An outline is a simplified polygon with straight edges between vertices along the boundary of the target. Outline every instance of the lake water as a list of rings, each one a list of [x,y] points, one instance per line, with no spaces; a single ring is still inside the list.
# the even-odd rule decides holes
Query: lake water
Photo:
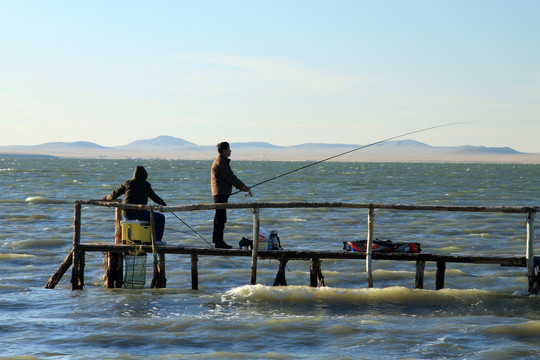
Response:
[[[69,270],[54,290],[43,288],[69,252],[72,244],[73,202],[79,199],[100,199],[131,176],[135,165],[145,165],[153,188],[170,206],[211,202],[209,179],[210,161],[116,160],[0,158],[1,205],[0,210],[0,326],[1,342],[0,359],[482,359],[536,359],[540,357],[540,297],[527,295],[528,282],[525,268],[507,268],[494,265],[447,264],[445,290],[435,291],[435,265],[427,262],[424,289],[414,289],[415,262],[374,261],[374,288],[367,288],[364,260],[322,261],[322,270],[327,287],[309,288],[309,261],[290,261],[286,269],[288,287],[271,287],[278,268],[277,261],[258,261],[257,285],[250,286],[250,258],[199,257],[199,291],[191,291],[190,256],[167,255],[167,289],[150,289],[151,262],[149,257],[145,289],[107,289],[98,284],[103,274],[103,253],[90,253],[86,255],[85,290],[71,292]],[[256,187],[252,198],[234,194],[230,202],[319,201],[330,202],[496,206],[540,206],[540,165],[325,162]],[[525,255],[526,214],[389,211],[375,210],[375,238],[419,242],[427,253],[502,254]],[[342,250],[343,242],[367,237],[367,209],[261,209],[261,226],[278,231],[284,249]],[[83,205],[81,242],[114,241],[114,210]],[[254,162],[232,160],[233,170],[249,186],[307,164],[303,162]],[[209,247],[174,216],[167,214],[165,240],[170,245]],[[251,236],[252,216],[250,210],[230,210],[225,236],[227,242],[235,247],[243,236]],[[176,213],[210,243],[213,211]]]

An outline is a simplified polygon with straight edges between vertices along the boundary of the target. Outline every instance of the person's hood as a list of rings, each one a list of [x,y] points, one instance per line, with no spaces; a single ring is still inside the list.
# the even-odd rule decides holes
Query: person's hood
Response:
[[[144,167],[142,166],[137,166],[134,171],[133,178],[136,179],[146,180],[148,176],[148,174]]]

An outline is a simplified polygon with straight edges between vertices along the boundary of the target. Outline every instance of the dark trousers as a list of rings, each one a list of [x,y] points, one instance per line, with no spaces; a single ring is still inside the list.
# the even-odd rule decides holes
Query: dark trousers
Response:
[[[226,209],[215,209],[214,224],[212,240],[214,244],[219,244],[224,242],[224,232],[225,224],[227,221],[227,216]],[[228,196],[218,195],[213,197],[214,203],[228,203]]]
[[[164,233],[165,222],[165,218],[164,214],[158,212],[154,212],[154,217],[155,233],[156,241],[161,241]],[[150,221],[150,213],[148,210],[147,212],[143,212],[136,214],[129,214],[124,215],[125,220],[129,220]]]

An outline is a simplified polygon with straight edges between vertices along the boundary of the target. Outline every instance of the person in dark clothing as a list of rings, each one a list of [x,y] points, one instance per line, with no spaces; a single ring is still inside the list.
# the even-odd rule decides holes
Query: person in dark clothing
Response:
[[[148,174],[143,166],[137,166],[134,171],[133,178],[126,181],[103,199],[109,201],[124,195],[124,203],[131,204],[139,204],[146,205],[148,202],[148,198],[159,205],[166,206],[164,200],[155,193],[147,180]],[[156,243],[165,244],[161,241],[164,233],[165,219],[164,213],[154,212],[154,220]],[[129,220],[150,221],[150,212],[145,210],[139,210],[123,209],[123,216],[125,220]]]
[[[217,145],[218,155],[214,161],[211,168],[211,188],[214,203],[227,203],[232,191],[232,186],[242,191],[247,192],[251,189],[235,176],[230,166],[230,160],[231,152],[230,145],[226,142],[222,142]],[[232,248],[224,240],[224,229],[227,218],[226,209],[216,209],[214,219],[213,238],[213,242],[216,248]]]

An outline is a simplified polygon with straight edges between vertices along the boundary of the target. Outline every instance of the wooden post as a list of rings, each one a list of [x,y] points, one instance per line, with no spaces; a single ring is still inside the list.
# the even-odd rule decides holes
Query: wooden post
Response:
[[[85,261],[85,256],[86,252],[83,250],[82,250],[78,253],[80,253],[79,262],[79,270],[80,286],[82,290],[84,287],[84,281]]]
[[[58,270],[51,277],[48,282],[45,286],[45,288],[50,289],[54,289],[64,274],[69,268],[72,264],[73,256],[73,251],[70,251],[70,252],[63,262],[61,264]]]
[[[150,209],[151,240],[152,245],[153,263],[153,278],[151,284],[151,288],[161,288],[165,287],[166,282],[164,265],[165,265],[164,253],[158,253],[157,248],[156,242],[155,227],[154,213],[153,209]]]
[[[320,259],[315,257],[311,259],[310,270],[310,286],[313,287],[317,287],[317,272],[320,267]]]
[[[122,229],[121,225],[122,217],[122,212],[121,208],[117,207],[115,209],[115,243],[118,244],[122,244]]]
[[[116,281],[115,286],[117,288],[122,288],[123,284],[123,273],[124,253],[115,253],[115,260],[117,260],[113,263],[115,266],[115,277]],[[122,244],[122,231],[121,222],[123,218],[122,216],[122,212],[121,208],[117,207],[115,209],[115,244]]]
[[[279,260],[279,265],[278,272],[275,279],[273,286],[287,286],[286,276],[285,275],[286,265],[289,259],[285,256],[282,256]]]
[[[72,290],[78,290],[82,289],[82,282],[80,276],[80,252],[79,248],[80,242],[81,218],[81,204],[76,202],[74,208],[74,222],[73,239],[72,274],[71,282],[72,284]]]
[[[259,233],[260,221],[259,212],[259,208],[252,208],[253,216],[253,241],[251,261],[251,285],[255,285],[257,280],[257,261],[258,255]]]
[[[115,265],[116,261],[113,261],[114,255],[114,253],[110,252],[106,252],[105,254],[106,260],[105,281],[104,281],[108,289],[109,288],[114,288],[115,286],[115,281],[116,269]]]
[[[442,261],[437,261],[436,264],[436,290],[444,289],[445,274],[446,266],[446,262]]]
[[[155,237],[155,223],[153,214],[153,210],[150,210],[150,214],[149,219],[150,217],[151,233],[151,238],[153,265],[153,276],[151,284],[151,288],[156,288],[157,286],[158,279],[159,275],[158,268],[158,263],[156,250]]]
[[[106,275],[106,282],[107,288],[121,288],[123,284],[123,276],[122,269],[123,267],[121,261],[119,261],[119,253],[111,252],[107,252],[106,255],[107,264]],[[119,263],[121,267],[119,270]]]
[[[193,253],[191,255],[191,268],[192,286],[192,290],[198,290],[198,269],[197,265],[198,261],[198,257],[197,254]]]
[[[105,253],[107,266],[106,271],[106,277],[105,282],[108,288],[121,288],[123,285],[123,253],[118,253],[109,252]],[[115,244],[122,244],[122,230],[121,226],[122,216],[122,212],[121,208],[117,207],[115,209]]]
[[[416,261],[416,273],[415,288],[419,289],[423,289],[424,279],[425,265],[425,261],[423,260],[420,260]]]
[[[374,221],[374,210],[373,206],[370,206],[368,212],[368,225],[366,257],[366,272],[368,284],[368,287],[371,288],[373,287],[372,266],[372,249],[373,243]]]
[[[540,274],[535,274],[535,268],[534,245],[534,222],[535,212],[528,212],[527,221],[527,245],[526,252],[527,270],[527,274],[529,282],[529,294],[537,294],[540,287]]]
[[[319,258],[315,257],[314,256],[311,260],[310,273],[310,286],[312,287],[316,287],[319,285],[321,286],[325,286],[324,281],[324,276],[322,275],[321,266],[321,262]]]
[[[158,252],[158,264],[159,282],[157,287],[160,288],[165,288],[166,286],[167,278],[166,280],[165,265],[165,253],[163,252]]]

